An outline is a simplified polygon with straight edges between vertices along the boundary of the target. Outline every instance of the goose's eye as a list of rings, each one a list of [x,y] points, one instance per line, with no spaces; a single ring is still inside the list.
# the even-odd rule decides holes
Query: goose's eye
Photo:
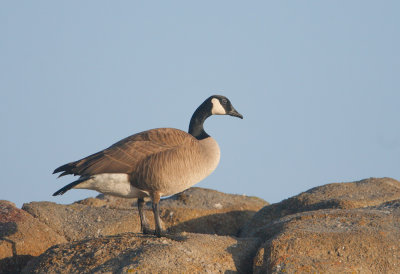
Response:
[[[226,105],[227,103],[227,99],[224,98],[221,100],[222,104]]]

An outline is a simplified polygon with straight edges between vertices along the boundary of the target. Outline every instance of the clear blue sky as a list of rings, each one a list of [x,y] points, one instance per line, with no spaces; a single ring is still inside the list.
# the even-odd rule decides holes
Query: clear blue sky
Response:
[[[205,130],[219,142],[221,149],[221,161],[217,171],[197,185],[225,192],[258,196],[270,202],[276,202],[321,184],[387,176],[400,179],[400,134],[399,113],[400,91],[400,1],[362,1],[2,1],[0,5],[0,199],[10,200],[20,206],[25,202],[47,200],[65,204],[97,194],[93,191],[73,190],[60,197],[51,197],[52,193],[73,180],[71,176],[58,179],[51,173],[56,167],[98,151],[131,134],[155,127],[172,127],[186,130],[193,111],[204,99],[213,94],[222,94],[228,97],[245,120],[220,116],[208,118]]]

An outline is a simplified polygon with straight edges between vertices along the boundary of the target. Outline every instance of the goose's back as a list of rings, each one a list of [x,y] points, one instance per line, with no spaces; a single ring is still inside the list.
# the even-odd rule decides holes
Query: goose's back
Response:
[[[112,145],[108,148],[77,161],[69,163],[55,170],[55,172],[62,171],[66,171],[61,175],[70,174],[84,176],[90,176],[105,173],[124,173],[129,174],[136,170],[139,163],[145,158],[158,153],[178,147],[190,141],[193,137],[189,134],[178,129],[170,128],[158,128],[141,132],[127,137]]]

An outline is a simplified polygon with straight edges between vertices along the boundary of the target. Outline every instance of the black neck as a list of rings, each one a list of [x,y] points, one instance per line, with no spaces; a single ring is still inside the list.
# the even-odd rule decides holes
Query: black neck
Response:
[[[203,104],[198,107],[192,116],[190,122],[189,129],[189,133],[197,139],[200,140],[210,137],[204,130],[203,125],[205,120],[211,115],[208,104],[205,101]]]

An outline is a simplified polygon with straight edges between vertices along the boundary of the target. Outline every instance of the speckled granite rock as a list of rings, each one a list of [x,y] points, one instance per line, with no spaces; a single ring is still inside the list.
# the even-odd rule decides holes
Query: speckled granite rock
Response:
[[[250,219],[256,212],[268,203],[261,199],[242,195],[225,194],[214,190],[198,188],[192,188],[171,197],[160,202],[161,211],[160,215],[165,227],[174,232],[180,232],[185,231],[190,232],[223,235],[236,235],[244,223]],[[140,232],[140,223],[135,199],[126,199],[103,195],[98,198],[89,198],[70,205],[61,205],[49,202],[35,202],[24,204],[23,209],[52,228],[60,234],[65,236],[69,240],[78,240],[90,237],[95,237],[107,235],[114,235],[125,232]],[[153,214],[148,204],[146,212],[150,224],[153,228]]]
[[[250,273],[252,268],[252,259],[259,243],[257,239],[240,239],[224,236],[183,233],[184,240],[177,241],[166,238],[158,238],[131,233],[126,233],[116,236],[108,236],[75,242],[52,247],[39,257],[32,260],[25,269],[23,273],[130,273],[238,273]]]
[[[359,209],[326,209],[299,213],[280,218],[259,229],[256,234],[265,241],[261,246],[254,260],[253,273],[400,273],[400,199],[374,207]]]
[[[390,200],[400,199],[400,182],[390,178],[371,178],[360,181],[347,183],[334,183],[316,187],[300,194],[275,204],[266,206],[256,213],[250,221],[245,224],[239,236],[248,237],[252,237],[260,227],[268,224],[274,220],[284,216],[296,213],[321,209],[327,209],[331,208],[344,209],[359,208],[377,205]]]
[[[32,202],[23,205],[22,209],[28,212],[33,216],[53,229],[53,230],[62,235],[69,241],[73,241],[82,239],[107,235],[113,235],[125,232],[140,232],[140,226],[139,217],[137,211],[131,210],[125,210],[111,209],[103,207],[93,207],[80,204],[62,205],[50,202]]]
[[[72,272],[95,273],[113,272],[170,273],[208,272],[275,273],[300,273],[304,272],[329,273],[400,273],[400,182],[389,178],[372,178],[356,182],[331,184],[317,187],[276,204],[270,205],[258,198],[226,194],[211,190],[194,188],[161,201],[161,214],[165,228],[179,236],[158,238],[139,234],[139,221],[135,201],[107,196],[86,199],[70,205],[60,205],[48,202],[37,202],[25,204],[17,213],[27,216],[63,239],[74,242],[55,245],[38,257],[29,256],[19,265],[13,264],[20,269],[29,259],[33,258],[24,269],[25,273],[68,273]],[[15,234],[11,222],[5,221],[3,235],[8,235],[0,244],[0,252],[10,252],[8,237]],[[11,204],[11,210],[3,210],[7,219],[14,218],[15,207]],[[145,213],[152,219],[152,213],[149,206]],[[5,203],[2,208],[10,208],[10,204]],[[242,238],[235,238],[239,231]]]

